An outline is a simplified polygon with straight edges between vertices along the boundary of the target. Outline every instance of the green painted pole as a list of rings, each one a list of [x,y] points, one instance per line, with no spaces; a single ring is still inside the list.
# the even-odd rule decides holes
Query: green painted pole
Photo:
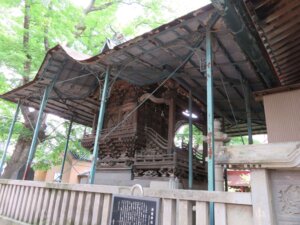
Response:
[[[97,163],[98,154],[99,150],[99,142],[103,125],[107,97],[108,90],[109,72],[110,74],[109,66],[106,71],[104,83],[100,105],[98,120],[96,134],[93,151],[93,159],[90,174],[89,183],[94,185],[96,167]]]
[[[4,150],[1,161],[0,168],[0,176],[1,176],[4,164],[5,164],[6,156],[7,152],[10,142],[14,127],[17,120],[18,115],[20,110],[20,106],[21,104],[19,99],[15,114],[14,113],[14,117],[10,127],[8,136]]]
[[[193,185],[193,132],[192,125],[193,127],[192,120],[192,92],[190,89],[189,94],[189,176],[188,185],[189,189],[192,189]]]
[[[23,180],[26,180],[27,174],[31,165],[36,149],[38,138],[39,129],[40,129],[43,117],[43,113],[47,103],[49,95],[53,88],[56,80],[56,78],[54,78],[51,83],[47,86],[44,92],[37,120],[33,136],[31,144],[27,161],[23,177]]]
[[[244,87],[245,95],[245,103],[246,109],[247,123],[248,139],[248,144],[251,145],[253,144],[252,126],[251,110],[250,97],[250,89],[248,85],[245,85],[243,84],[245,88]]]
[[[66,158],[68,149],[70,136],[72,128],[73,122],[71,119],[68,130],[66,143],[64,151],[64,155],[62,163],[61,170],[59,178],[59,182],[63,181],[62,180],[64,169]]]
[[[215,173],[214,150],[214,108],[213,89],[213,85],[212,64],[213,66],[212,57],[213,59],[212,54],[213,54],[211,41],[212,37],[211,32],[209,27],[206,32],[206,65],[207,87],[207,135],[208,157],[208,191],[215,191]],[[210,201],[210,225],[214,225],[214,203]]]

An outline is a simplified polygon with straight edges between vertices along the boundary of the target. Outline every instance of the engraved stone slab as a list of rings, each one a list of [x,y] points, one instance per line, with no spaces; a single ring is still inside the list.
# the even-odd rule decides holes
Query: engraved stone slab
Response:
[[[273,170],[271,173],[272,195],[273,201],[273,205],[275,213],[277,220],[276,220],[278,225],[294,225],[299,224],[300,218],[300,171],[279,171]]]
[[[113,201],[110,219],[110,225],[158,225],[159,200],[158,198],[140,197],[120,195],[113,195]]]

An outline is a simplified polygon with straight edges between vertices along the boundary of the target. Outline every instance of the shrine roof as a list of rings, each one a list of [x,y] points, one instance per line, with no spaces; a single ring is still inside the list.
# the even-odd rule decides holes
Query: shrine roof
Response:
[[[299,74],[300,68],[300,56],[299,58],[300,42],[299,34],[300,30],[300,1],[294,0],[287,1],[285,0],[251,0],[246,3],[256,30],[262,41],[263,45],[266,49],[269,57],[274,67],[281,85],[289,85],[297,83],[300,83],[300,78]]]
[[[206,103],[205,50],[205,29],[208,20],[215,11],[213,5],[208,5],[173,21],[97,55],[92,57],[79,53],[61,45],[56,46],[48,51],[36,76],[32,81],[22,86],[0,96],[2,98],[14,102],[21,100],[22,104],[38,109],[45,86],[49,84],[54,77],[57,79],[53,90],[50,95],[45,111],[59,116],[83,125],[92,126],[93,117],[99,106],[98,96],[95,95],[101,86],[104,73],[108,65],[111,67],[111,79],[122,79],[136,85],[142,86],[161,82],[173,72],[174,76],[170,77],[187,90],[192,90],[193,94],[205,107]],[[246,80],[251,91],[260,91],[266,88],[260,74],[236,42],[234,35],[226,26],[222,17],[216,23],[212,30],[214,38],[213,44],[214,66],[213,64],[215,111],[216,115],[223,118],[228,132],[233,135],[246,134],[245,87],[241,84]],[[263,104],[250,100],[254,133],[261,133],[266,132]],[[268,77],[272,80],[276,80],[276,77]]]

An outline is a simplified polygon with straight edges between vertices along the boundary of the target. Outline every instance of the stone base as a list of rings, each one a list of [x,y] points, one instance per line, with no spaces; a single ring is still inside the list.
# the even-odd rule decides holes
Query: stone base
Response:
[[[143,187],[148,187],[156,189],[188,189],[188,179],[177,180],[167,177],[155,177],[139,178],[133,179],[132,172],[132,168],[105,168],[96,171],[95,178],[95,184],[101,185],[124,186],[132,186],[139,183]],[[203,181],[204,182],[194,182],[193,187],[194,190],[207,190],[207,182]],[[88,184],[88,176],[80,176],[80,184]]]
[[[15,220],[14,220],[10,218],[2,216],[0,216],[0,224],[3,225],[30,225],[27,223],[22,222]]]

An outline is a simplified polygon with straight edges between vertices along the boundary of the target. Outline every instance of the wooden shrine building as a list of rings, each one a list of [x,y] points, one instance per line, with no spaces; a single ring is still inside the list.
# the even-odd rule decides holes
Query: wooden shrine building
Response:
[[[159,224],[168,225],[178,224],[183,225],[205,224],[216,225],[234,225],[242,219],[242,225],[276,225],[299,224],[300,218],[300,106],[299,102],[300,92],[299,36],[300,0],[246,0],[242,1],[214,0],[210,4],[111,49],[106,49],[94,57],[77,53],[66,47],[59,45],[49,50],[34,80],[22,86],[0,96],[9,101],[38,109],[40,119],[44,111],[92,128],[82,138],[81,145],[93,152],[92,165],[87,178],[89,183],[107,185],[75,185],[22,181],[0,180],[0,223],[3,216],[32,224],[109,224],[113,195],[132,194],[129,185],[138,184],[144,186],[144,197],[156,197],[161,203],[159,214]],[[249,193],[226,192],[223,173],[227,167],[241,172],[246,169],[251,173],[251,189]],[[189,136],[189,146],[174,146],[174,136],[179,126],[187,123],[192,130],[192,123],[205,134],[205,142],[202,150],[192,148],[192,135]],[[248,135],[248,145],[236,146],[223,146],[228,136]],[[38,120],[33,137],[24,178],[34,156],[40,124]],[[252,145],[252,134],[268,133],[269,144]],[[209,191],[193,190],[174,190],[178,188],[205,189]]]
[[[45,111],[93,128],[92,133],[84,135],[81,145],[92,151],[94,147],[101,97],[105,94],[104,100],[106,104],[99,144],[96,183],[131,185],[135,179],[149,187],[149,179],[169,182],[170,178],[178,178],[184,187],[187,187],[188,169],[188,149],[179,149],[174,146],[174,138],[175,132],[181,124],[188,123],[188,117],[183,115],[184,110],[189,112],[189,97],[192,105],[192,112],[198,117],[192,121],[205,135],[207,130],[206,109],[207,102],[206,85],[206,28],[211,25],[214,80],[214,96],[216,117],[223,122],[223,131],[232,136],[266,132],[263,106],[253,100],[251,93],[276,84],[276,77],[270,75],[272,67],[266,75],[249,58],[237,43],[232,32],[227,27],[212,5],[208,5],[149,32],[92,57],[77,53],[68,48],[59,45],[49,50],[34,80],[23,86],[0,96],[5,99],[38,109],[43,102],[41,97],[49,87]],[[193,170],[195,182],[206,189],[207,167],[204,159],[207,155],[205,144],[203,153],[194,151]],[[109,77],[107,93],[103,92],[105,85],[104,77],[107,72]],[[269,66],[267,61],[264,66]]]

